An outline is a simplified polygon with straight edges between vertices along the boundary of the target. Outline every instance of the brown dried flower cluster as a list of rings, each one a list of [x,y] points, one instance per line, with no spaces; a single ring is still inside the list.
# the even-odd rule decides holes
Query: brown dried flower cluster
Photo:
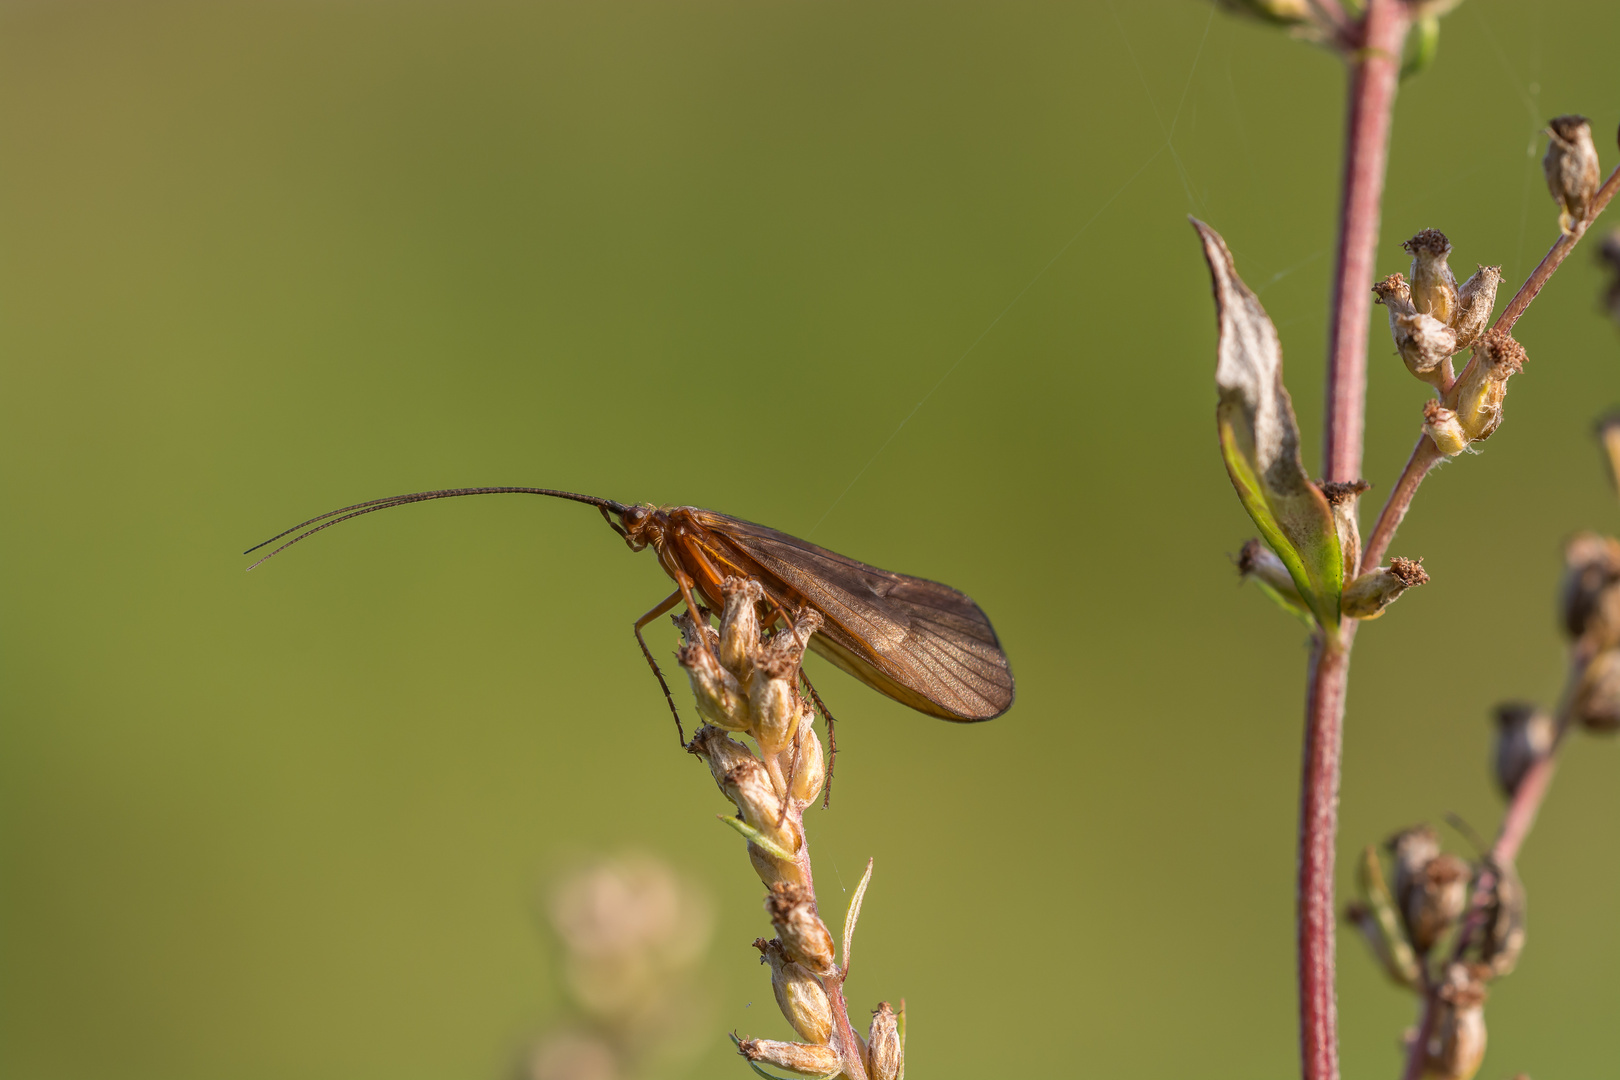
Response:
[[[765,907],[777,936],[753,942],[770,970],[774,999],[801,1041],[737,1039],[739,1051],[748,1061],[818,1077],[844,1076],[852,1080],[899,1080],[904,1074],[903,1032],[904,1002],[898,1015],[886,1001],[878,1006],[863,1039],[850,1022],[843,993],[853,935],[871,868],[855,892],[845,924],[840,964],[831,934],[819,914],[802,814],[821,793],[827,771],[811,708],[797,690],[804,651],[822,617],[810,608],[792,613],[788,625],[767,629],[770,616],[784,614],[768,607],[761,586],[750,579],[728,578],[723,587],[725,603],[718,630],[686,614],[676,620],[685,641],[676,658],[688,674],[705,724],[693,737],[687,750],[705,761],[719,789],[735,805],[736,817],[722,819],[746,838],[749,861],[767,889]],[[734,737],[734,733],[752,739],[758,752]]]

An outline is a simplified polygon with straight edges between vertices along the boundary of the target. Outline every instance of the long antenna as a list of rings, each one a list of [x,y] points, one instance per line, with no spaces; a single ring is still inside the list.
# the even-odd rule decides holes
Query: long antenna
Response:
[[[596,506],[606,515],[610,513],[621,514],[629,508],[625,504],[593,496],[552,489],[525,487],[475,487],[436,490],[399,495],[366,501],[327,512],[300,523],[246,550],[243,554],[249,554],[295,532],[299,534],[261,558],[246,569],[252,569],[297,543],[323,530],[353,518],[392,507],[436,499],[471,495],[515,493],[540,495],[561,498]]]

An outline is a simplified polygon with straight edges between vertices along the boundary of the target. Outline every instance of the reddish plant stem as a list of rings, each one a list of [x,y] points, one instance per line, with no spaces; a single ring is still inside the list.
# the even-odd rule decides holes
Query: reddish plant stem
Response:
[[[1620,189],[1620,167],[1616,167],[1593,199],[1586,215],[1571,234],[1561,234],[1494,323],[1491,330],[1510,332],[1551,277]],[[1428,436],[1420,436],[1412,455],[1384,507],[1368,542],[1364,546],[1361,567],[1363,573],[1378,565],[1405,515],[1420,484],[1442,457]]]
[[[1346,145],[1334,280],[1331,294],[1328,363],[1326,386],[1325,478],[1350,483],[1360,478],[1364,428],[1367,331],[1390,127],[1399,76],[1400,57],[1409,22],[1402,0],[1371,0],[1363,25],[1360,46],[1352,52],[1346,126]]]
[[[1367,324],[1392,112],[1398,84],[1400,57],[1410,19],[1402,0],[1370,0],[1350,56],[1343,186],[1331,307],[1326,387],[1324,473],[1329,480],[1350,482],[1360,479],[1365,405]],[[1304,1080],[1339,1080],[1335,981],[1335,926],[1334,875],[1343,719],[1354,623],[1319,633],[1310,661],[1301,786],[1296,902],[1301,1063]]]

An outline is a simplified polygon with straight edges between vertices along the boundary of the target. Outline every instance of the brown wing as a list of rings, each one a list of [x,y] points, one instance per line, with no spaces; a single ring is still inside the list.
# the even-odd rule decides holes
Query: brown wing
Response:
[[[987,720],[1003,714],[1014,701],[1014,680],[990,620],[968,596],[945,585],[876,568],[766,527],[706,510],[683,508],[720,540],[731,545],[821,612],[828,624],[811,640],[810,647],[844,670],[891,697],[929,715],[957,721]]]

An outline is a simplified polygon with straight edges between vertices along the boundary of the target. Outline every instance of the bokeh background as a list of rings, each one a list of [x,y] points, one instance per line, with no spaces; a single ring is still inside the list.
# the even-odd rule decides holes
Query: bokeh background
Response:
[[[0,1072],[30,1078],[496,1078],[563,1006],[538,899],[557,868],[599,852],[648,851],[704,884],[719,920],[706,976],[716,1015],[693,1076],[745,1076],[724,1032],[786,1037],[749,941],[766,928],[758,888],[701,765],[681,754],[629,627],[668,588],[651,556],[631,556],[588,507],[513,497],[435,503],[352,522],[247,575],[241,549],[307,515],[364,498],[439,486],[517,483],[721,509],[970,592],[993,616],[1019,677],[1018,706],[993,724],[954,727],[909,712],[822,666],[824,694],[842,722],[835,801],[810,822],[825,903],[835,908],[875,856],[852,994],[861,1008],[906,996],[914,1076],[1288,1077],[1295,1068],[1291,903],[1304,632],[1235,577],[1228,558],[1252,532],[1219,465],[1212,424],[1213,307],[1187,212],[1221,228],[1279,327],[1314,468],[1342,105],[1341,69],[1330,56],[1190,0],[980,5],[977,4],[9,3],[0,8],[0,470],[4,470],[0,762]],[[1423,558],[1435,580],[1360,637],[1349,709],[1341,860],[1397,827],[1455,810],[1486,832],[1499,812],[1485,769],[1492,701],[1555,694],[1563,661],[1552,610],[1563,536],[1620,522],[1588,425],[1620,392],[1620,334],[1598,314],[1593,244],[1568,264],[1519,328],[1531,357],[1493,441],[1429,481],[1394,550]],[[1605,2],[1469,0],[1446,23],[1436,67],[1401,92],[1378,270],[1404,269],[1398,241],[1425,225],[1450,233],[1460,268],[1493,261],[1519,281],[1555,235],[1536,131],[1551,114],[1587,112],[1612,165],[1620,7]],[[1528,953],[1490,1004],[1489,1075],[1597,1076],[1613,1068],[1620,943],[1620,745],[1576,741],[1521,865],[1532,899]],[[1393,1076],[1410,1007],[1344,935],[1341,1010],[1347,1076]],[[1374,329],[1367,462],[1376,505],[1406,458],[1423,395]]]

